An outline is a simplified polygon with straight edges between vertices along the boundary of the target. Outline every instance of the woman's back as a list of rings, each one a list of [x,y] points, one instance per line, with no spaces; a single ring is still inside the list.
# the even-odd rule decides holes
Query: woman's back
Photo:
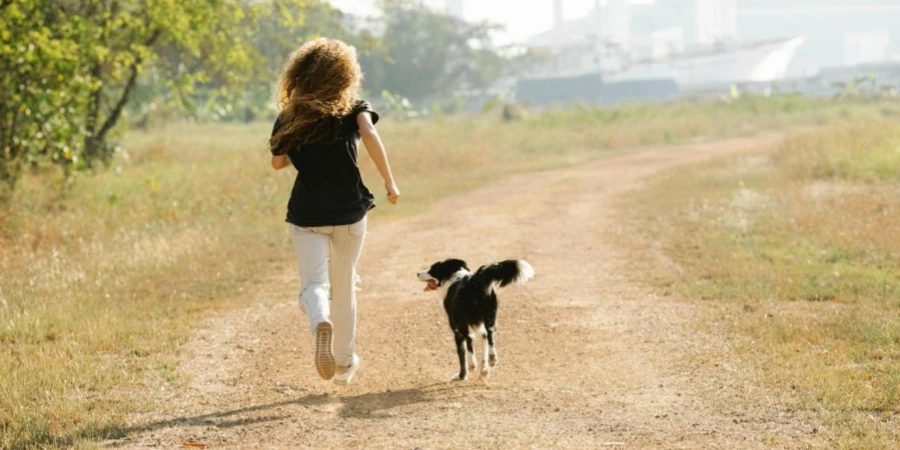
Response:
[[[340,131],[335,138],[314,143],[301,144],[286,152],[289,159],[298,172],[288,205],[287,222],[304,227],[328,225],[343,225],[358,222],[374,205],[374,197],[364,184],[358,166],[358,149],[360,138],[360,132],[357,122],[357,115],[365,111],[371,115],[373,123],[378,122],[378,116],[367,102],[359,101],[349,115],[341,119]],[[273,131],[273,136],[280,127],[280,117]]]

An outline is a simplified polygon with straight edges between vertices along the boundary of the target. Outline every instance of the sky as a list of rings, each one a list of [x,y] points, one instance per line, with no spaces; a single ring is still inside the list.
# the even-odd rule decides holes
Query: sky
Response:
[[[534,35],[550,29],[553,24],[553,0],[464,0],[465,19],[471,21],[486,20],[506,26],[506,30],[495,35],[495,43],[499,45],[521,42]],[[876,15],[880,11],[891,12],[889,17],[894,18],[900,10],[900,0],[791,0],[792,4],[805,6],[795,12],[807,14],[813,10],[820,13],[839,17],[852,11],[863,11],[870,8]],[[742,6],[751,6],[742,10],[742,17],[769,17],[773,15],[784,16],[792,14],[782,7],[784,0],[741,0]],[[564,0],[563,15],[566,20],[577,19],[589,14],[595,4],[595,0]],[[374,13],[374,0],[327,0],[332,4],[345,11],[366,15]],[[444,4],[445,0],[424,0],[440,8]],[[633,3],[642,2],[652,3],[653,0],[629,0]],[[852,20],[851,16],[847,16],[847,20]],[[776,5],[782,8],[773,9]]]
[[[550,29],[553,24],[553,4],[551,0],[465,0],[464,7],[465,20],[476,21],[486,20],[504,25],[507,31],[499,33],[495,36],[495,42],[500,45],[521,41],[528,37]],[[594,6],[595,0],[564,0],[563,17],[568,20],[580,18],[588,14]],[[333,5],[347,12],[360,12],[365,15],[373,11],[373,0],[329,0]],[[437,4],[443,4],[442,0],[433,0]]]

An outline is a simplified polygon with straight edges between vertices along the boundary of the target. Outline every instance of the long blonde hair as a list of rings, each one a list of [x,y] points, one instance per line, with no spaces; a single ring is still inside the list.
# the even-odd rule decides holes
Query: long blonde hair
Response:
[[[276,88],[276,101],[281,113],[281,126],[270,140],[270,150],[275,154],[283,154],[298,145],[334,140],[341,132],[341,119],[349,114],[359,100],[359,93],[363,76],[355,49],[339,40],[320,38],[304,44],[290,55]]]

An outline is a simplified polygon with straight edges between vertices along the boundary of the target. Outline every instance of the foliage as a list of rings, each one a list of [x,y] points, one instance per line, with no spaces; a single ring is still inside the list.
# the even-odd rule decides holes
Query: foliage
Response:
[[[507,103],[503,105],[502,113],[502,117],[504,121],[508,122],[521,121],[524,117],[524,112],[523,108],[519,105],[514,103]]]
[[[399,93],[417,102],[452,95],[455,91],[485,89],[498,80],[507,70],[507,60],[492,48],[489,34],[499,27],[489,23],[468,23],[456,18],[435,12],[425,7],[418,0],[394,0],[382,2],[384,29],[381,39],[383,46],[361,57],[363,66],[368,68],[367,75],[369,88]]]
[[[839,90],[838,97],[897,97],[897,87],[889,84],[885,85],[879,85],[877,78],[873,73],[866,75],[859,75],[847,81],[837,81],[832,83],[832,87]]]
[[[26,164],[35,164],[42,158],[66,162],[77,162],[75,150],[68,145],[83,133],[73,115],[84,107],[84,97],[97,83],[81,74],[81,65],[79,37],[85,34],[84,25],[80,20],[70,20],[65,25],[51,27],[49,23],[58,16],[50,3],[37,1],[18,3],[7,1],[0,3],[0,67],[4,68],[0,73],[0,140],[0,186],[6,196]]]
[[[385,90],[386,91],[382,91],[381,98],[385,105],[386,112],[390,114],[393,118],[403,121],[413,119],[425,117],[427,115],[427,111],[417,111],[410,102],[408,98],[395,94]]]
[[[176,0],[27,0],[0,2],[0,66],[13,69],[0,71],[0,84],[11,87],[0,92],[0,178],[7,194],[20,177],[24,167],[56,163],[68,167],[92,167],[109,161],[115,149],[108,138],[121,118],[142,74],[150,75],[179,101],[205,86],[215,86],[219,94],[246,95],[240,87],[267,74],[266,54],[255,51],[254,38],[265,38],[258,30],[265,25],[275,24],[289,31],[301,26],[306,4],[305,0],[282,0],[267,2],[237,2],[214,0],[184,2]]]
[[[259,2],[249,11],[253,13],[246,21],[246,26],[236,42],[246,53],[247,66],[223,64],[218,70],[219,75],[191,85],[191,90],[173,88],[168,81],[177,68],[198,64],[191,57],[175,50],[168,52],[164,67],[151,67],[152,75],[145,78],[140,89],[140,101],[131,108],[136,120],[144,126],[158,117],[192,118],[204,121],[252,121],[262,117],[271,116],[274,110],[272,99],[272,86],[280,73],[288,56],[304,42],[324,35],[354,43],[364,52],[373,45],[365,36],[357,36],[345,30],[345,14],[318,0],[292,1],[276,2],[269,5]]]
[[[358,48],[370,92],[394,92],[399,100],[388,108],[403,108],[401,99],[439,99],[457,91],[486,89],[508,69],[528,59],[508,60],[492,49],[488,33],[497,27],[486,23],[472,24],[435,12],[417,0],[394,0],[382,2],[381,26],[373,27],[371,21],[335,10],[322,0],[274,0],[265,2],[149,0],[0,0],[0,66],[12,69],[0,71],[0,82],[5,87],[0,94],[0,197],[6,199],[26,168],[63,167],[67,173],[74,169],[97,167],[108,162],[115,151],[114,137],[123,117],[140,126],[148,126],[158,118],[184,118],[249,121],[271,113],[271,86],[288,54],[308,39],[324,35],[345,40]]]

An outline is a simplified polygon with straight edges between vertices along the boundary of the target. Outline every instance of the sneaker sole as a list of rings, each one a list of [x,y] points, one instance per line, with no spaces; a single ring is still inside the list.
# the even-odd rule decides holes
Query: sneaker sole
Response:
[[[335,362],[332,350],[333,333],[333,329],[331,324],[327,322],[322,322],[316,327],[315,338],[315,365],[318,373],[323,379],[328,380],[332,379],[335,373]]]

